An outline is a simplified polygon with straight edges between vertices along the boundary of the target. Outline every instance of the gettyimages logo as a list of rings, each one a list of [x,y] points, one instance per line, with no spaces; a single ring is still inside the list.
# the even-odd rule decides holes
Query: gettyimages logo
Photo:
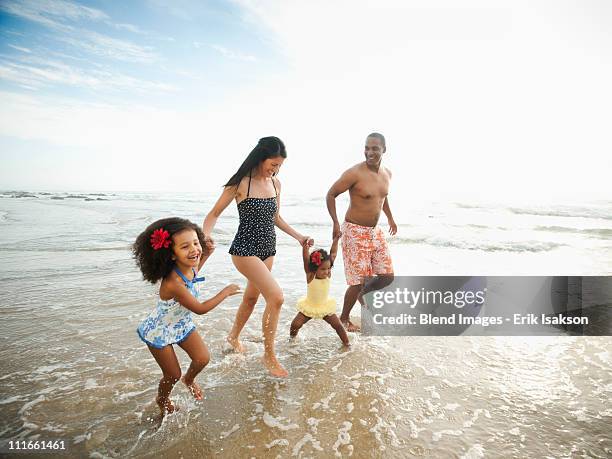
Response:
[[[458,308],[463,308],[464,306],[481,305],[485,302],[485,294],[487,289],[486,286],[483,290],[471,291],[462,291],[464,290],[454,291],[426,290],[422,287],[419,291],[410,290],[406,288],[402,289],[398,288],[394,291],[388,291],[378,290],[373,292],[372,306],[378,309],[389,303],[403,304],[411,308],[415,308],[417,304],[434,305],[447,305],[451,304]]]
[[[517,276],[505,277],[455,277],[451,276],[431,277],[416,277],[396,276],[391,284],[379,289],[368,291],[369,281],[366,281],[365,305],[362,309],[362,327],[364,334],[373,335],[508,335],[552,335],[567,334],[612,335],[612,277],[576,277],[560,276],[538,277]]]

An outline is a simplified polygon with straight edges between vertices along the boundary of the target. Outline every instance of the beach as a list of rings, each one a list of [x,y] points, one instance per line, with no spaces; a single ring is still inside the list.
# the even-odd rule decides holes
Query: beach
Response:
[[[194,317],[199,331],[211,351],[211,361],[197,379],[205,392],[205,401],[195,402],[179,382],[172,395],[180,411],[161,420],[154,400],[161,371],[134,330],[157,301],[157,287],[143,282],[129,251],[134,238],[152,221],[167,216],[182,216],[200,224],[217,196],[193,193],[0,192],[0,281],[0,305],[6,327],[0,352],[0,441],[65,440],[65,454],[72,457],[414,457],[610,457],[612,453],[612,366],[609,337],[556,336],[536,337],[372,337],[351,334],[352,347],[344,350],[334,331],[321,320],[305,324],[295,342],[287,338],[297,299],[306,293],[299,244],[277,230],[278,248],[273,271],[285,295],[277,336],[277,352],[290,377],[283,379],[270,378],[261,366],[261,300],[243,332],[246,355],[229,352],[225,340],[241,298],[234,296],[206,315]],[[397,275],[610,275],[612,271],[612,201],[567,205],[538,205],[447,202],[396,205],[397,236],[389,239]],[[236,208],[232,204],[215,227],[216,250],[203,269],[207,296],[231,282],[246,285],[226,254],[238,224]],[[283,196],[281,215],[300,232],[314,237],[316,246],[330,247],[331,225],[322,196],[303,197]],[[333,269],[331,294],[340,304],[345,287],[341,255]],[[184,371],[189,358],[177,348]],[[344,212],[347,200],[339,200],[339,216]]]

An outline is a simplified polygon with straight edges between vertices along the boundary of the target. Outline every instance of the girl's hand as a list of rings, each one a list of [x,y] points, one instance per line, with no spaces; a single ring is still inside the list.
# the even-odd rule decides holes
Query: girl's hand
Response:
[[[314,239],[310,238],[310,236],[303,236],[303,237],[299,239],[300,245],[303,247],[312,247],[314,244]]]
[[[225,287],[222,291],[226,297],[232,296],[243,292],[241,291],[240,287],[236,284],[229,284],[229,285]]]
[[[204,247],[207,253],[210,254],[215,250],[215,243],[213,239],[209,236],[205,236],[204,239],[205,247]]]

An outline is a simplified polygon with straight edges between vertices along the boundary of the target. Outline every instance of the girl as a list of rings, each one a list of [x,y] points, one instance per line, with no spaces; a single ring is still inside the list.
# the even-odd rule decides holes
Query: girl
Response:
[[[302,326],[312,318],[322,318],[334,328],[345,346],[350,346],[347,333],[335,312],[336,308],[336,301],[328,296],[330,284],[331,270],[337,253],[339,234],[333,240],[329,254],[323,249],[316,250],[309,254],[308,246],[303,247],[302,254],[307,283],[307,296],[300,299],[297,304],[298,313],[291,323],[290,330],[290,337],[295,337]]]
[[[235,199],[239,215],[239,226],[229,251],[235,268],[249,280],[227,340],[236,351],[241,352],[245,350],[239,340],[239,335],[250,316],[261,292],[266,302],[266,307],[263,314],[262,325],[264,344],[263,364],[274,377],[286,377],[287,373],[276,357],[274,349],[274,341],[281,307],[284,300],[282,290],[270,272],[276,252],[276,242],[275,225],[303,245],[312,244],[312,239],[299,233],[283,220],[279,212],[280,205],[281,185],[276,176],[287,155],[283,142],[278,137],[263,137],[235,173],[224,186],[221,196],[206,217],[203,224],[203,229],[208,241],[218,218],[231,202]]]
[[[177,344],[188,354],[192,361],[186,374],[182,377],[182,381],[188,388],[196,400],[202,400],[202,390],[195,381],[196,375],[208,364],[210,357],[208,349],[196,329],[190,313],[204,314],[213,309],[226,298],[239,292],[239,287],[231,283],[210,299],[201,302],[200,287],[205,278],[196,275],[215,248],[212,243],[205,245],[203,234],[199,227],[187,220],[179,218],[166,218],[155,222],[137,237],[132,249],[135,260],[141,271],[144,279],[154,284],[161,279],[157,307],[144,320],[137,329],[138,336],[147,344],[150,351],[162,370],[163,375],[160,381],[156,401],[162,414],[171,413],[176,409],[169,398],[172,388],[181,377],[181,369],[172,345]]]

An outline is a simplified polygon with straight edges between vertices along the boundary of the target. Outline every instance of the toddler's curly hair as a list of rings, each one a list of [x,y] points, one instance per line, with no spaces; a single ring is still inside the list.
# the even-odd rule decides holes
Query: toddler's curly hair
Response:
[[[322,264],[325,261],[330,260],[330,254],[324,249],[316,249],[310,254],[309,259],[309,263],[308,268],[310,272],[316,272],[320,264],[318,266],[317,264],[313,262],[313,255],[316,253],[320,253],[320,260]],[[332,265],[333,267],[333,262]]]
[[[168,232],[171,241],[174,235],[185,230],[192,230],[196,232],[198,238],[204,254],[205,253],[205,238],[202,229],[197,225],[186,219],[174,217],[157,220],[147,227],[136,239],[132,247],[133,256],[143,275],[143,279],[154,284],[171,273],[175,264],[172,259],[173,253],[173,243],[171,242],[168,247],[162,247],[154,250],[151,240],[154,231],[159,230],[163,230]]]

